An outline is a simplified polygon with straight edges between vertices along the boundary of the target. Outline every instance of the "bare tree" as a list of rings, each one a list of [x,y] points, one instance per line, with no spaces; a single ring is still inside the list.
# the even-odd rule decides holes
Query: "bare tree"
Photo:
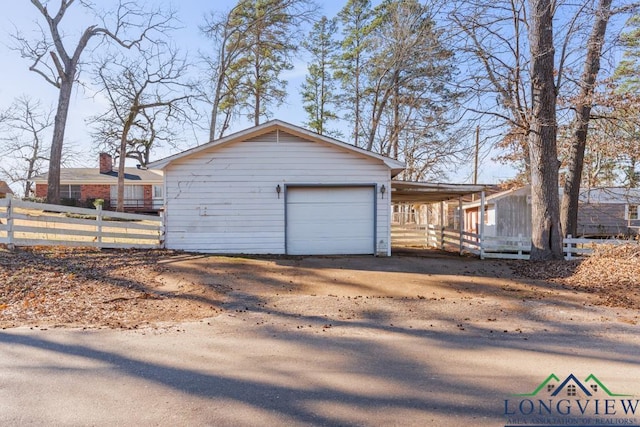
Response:
[[[39,27],[40,37],[34,40],[29,39],[18,31],[13,37],[22,56],[31,61],[30,70],[35,72],[59,90],[52,140],[49,167],[47,199],[48,203],[58,203],[60,199],[60,170],[66,124],[73,86],[78,77],[82,55],[92,39],[110,40],[125,48],[131,48],[156,33],[161,33],[169,27],[173,19],[173,13],[162,13],[158,11],[146,12],[137,7],[134,1],[120,0],[115,10],[109,13],[93,11],[91,3],[77,0],[61,0],[57,11],[50,11],[48,1],[30,0],[47,25]],[[94,13],[96,22],[83,30],[79,38],[73,44],[64,32],[63,21],[74,4],[78,4],[82,7]]]
[[[484,117],[493,123],[501,122],[503,136],[496,146],[503,151],[498,159],[504,162],[518,165],[524,181],[530,181],[529,146],[528,136],[530,132],[533,99],[531,89],[532,82],[529,43],[529,34],[531,18],[527,13],[526,0],[519,0],[497,3],[486,0],[464,0],[455,6],[450,16],[462,35],[458,39],[459,58],[463,61],[467,71],[458,82],[461,90],[469,94],[467,111]],[[586,55],[587,39],[595,14],[590,5],[591,1],[569,2],[561,0],[555,3],[554,7],[563,11],[554,17],[554,45],[556,52],[555,84],[557,93],[564,99],[576,99],[579,91],[579,78],[572,75],[573,71],[581,67]],[[558,104],[557,115],[561,121],[569,120],[572,109],[570,103]]]
[[[556,88],[554,74],[554,62],[553,19],[554,13],[553,0],[529,0],[529,38],[531,62],[532,102],[531,128],[528,136],[531,173],[532,227],[532,245],[530,259],[534,261],[553,259],[562,259],[563,253],[559,213],[558,174],[559,165],[557,154]]]
[[[184,81],[187,70],[187,63],[174,50],[165,49],[161,43],[148,46],[135,58],[128,58],[121,54],[108,57],[97,70],[97,81],[108,100],[110,109],[105,113],[93,119],[98,126],[97,135],[101,141],[114,145],[118,158],[118,176],[117,211],[124,211],[124,186],[125,162],[127,157],[136,158],[143,165],[147,165],[152,146],[160,140],[171,141],[173,135],[165,132],[159,136],[159,132],[170,127],[169,123],[188,120],[188,111],[191,85]],[[161,130],[159,125],[161,120],[163,125]]]
[[[515,0],[507,2],[495,2],[483,0],[469,0],[460,2],[454,6],[450,16],[459,33],[457,49],[467,71],[457,82],[460,91],[468,94],[467,109],[472,113],[488,117],[503,124],[502,138],[497,145],[507,151],[503,160],[513,163],[520,163],[524,174],[529,175],[529,157],[527,137],[530,127],[531,104],[528,45],[527,34],[527,18],[525,0]]]
[[[26,96],[15,99],[9,108],[1,114],[3,119],[0,125],[0,140],[4,144],[0,153],[3,159],[0,171],[11,183],[22,183],[24,197],[28,197],[33,191],[33,177],[42,173],[45,166],[48,161],[48,145],[44,140],[53,124],[53,109],[44,108],[39,101],[35,101]]]

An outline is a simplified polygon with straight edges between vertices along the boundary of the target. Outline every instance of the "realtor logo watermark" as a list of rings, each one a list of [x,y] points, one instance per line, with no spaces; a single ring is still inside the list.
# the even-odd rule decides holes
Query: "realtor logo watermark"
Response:
[[[596,427],[615,426],[640,427],[640,400],[629,394],[621,394],[613,392],[592,373],[582,380],[572,374],[561,380],[556,374],[551,374],[530,393],[512,395],[510,398],[504,400],[504,416],[508,419],[505,427],[526,426],[560,426],[567,427],[590,426]]]

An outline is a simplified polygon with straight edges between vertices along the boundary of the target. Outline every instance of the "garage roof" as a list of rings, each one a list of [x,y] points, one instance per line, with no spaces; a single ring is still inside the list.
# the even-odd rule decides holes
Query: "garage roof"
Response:
[[[450,200],[483,191],[490,186],[484,185],[438,183],[416,182],[394,180],[391,184],[392,188],[391,195],[391,199],[393,203],[431,203]]]
[[[390,168],[392,176],[396,176],[405,169],[405,164],[399,161],[332,138],[294,125],[280,120],[272,120],[263,124],[240,131],[217,140],[212,141],[160,160],[150,163],[148,168],[159,169],[163,169],[173,161],[189,156],[193,155],[207,149],[220,146],[238,141],[247,140],[277,130],[281,130],[296,136],[313,141],[317,141],[332,145],[381,161]]]

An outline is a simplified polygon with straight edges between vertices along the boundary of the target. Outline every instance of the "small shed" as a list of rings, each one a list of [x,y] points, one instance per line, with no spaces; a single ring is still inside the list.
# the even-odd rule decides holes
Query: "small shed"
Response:
[[[310,131],[279,120],[274,120],[152,163],[149,167],[163,170],[165,183],[165,244],[166,248],[211,253],[287,254],[296,255],[360,254],[390,255],[390,213],[391,179],[404,169],[404,163]]]
[[[0,198],[6,198],[14,194],[13,192],[6,182],[0,180]]]
[[[579,198],[577,230],[577,236],[590,237],[609,237],[623,235],[637,235],[640,228],[640,189],[617,187],[604,187],[581,190]],[[532,214],[530,185],[515,189],[506,191],[486,197],[484,211],[484,235],[494,237],[508,237],[527,236],[531,235],[531,218]],[[480,201],[464,204],[466,231],[479,233],[479,219]],[[562,188],[558,192],[562,197]]]
[[[532,216],[530,186],[501,192],[486,197],[484,208],[484,235],[492,237],[505,237],[530,236],[532,228]],[[480,217],[481,201],[479,200],[464,205],[465,219],[465,231],[479,233],[480,229]]]

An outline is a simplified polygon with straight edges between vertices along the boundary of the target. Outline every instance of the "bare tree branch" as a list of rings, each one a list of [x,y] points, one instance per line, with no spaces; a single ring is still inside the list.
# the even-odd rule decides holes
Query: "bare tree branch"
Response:
[[[90,3],[81,1],[77,3],[73,0],[61,0],[57,11],[53,14],[49,9],[49,3],[38,0],[30,1],[46,24],[46,31],[38,24],[41,34],[35,41],[30,40],[18,31],[12,36],[17,45],[15,49],[19,51],[23,57],[31,60],[30,70],[36,73],[59,90],[58,104],[54,122],[49,166],[47,200],[50,204],[60,202],[60,170],[67,116],[71,100],[72,89],[78,78],[81,57],[92,39],[98,38],[100,42],[109,40],[122,47],[129,48],[136,46],[144,40],[151,40],[152,33],[159,35],[170,29],[174,18],[174,12],[165,13],[159,10],[145,11],[137,6],[136,2],[120,0],[114,13],[95,14],[95,18],[104,24],[95,23],[87,26],[74,44],[64,37],[62,31],[63,21],[69,10],[77,4],[91,12],[96,12]],[[109,17],[115,17],[112,23],[106,24]]]
[[[192,85],[185,81],[187,66],[185,59],[178,56],[177,52],[169,48],[165,49],[160,45],[152,45],[141,50],[140,57],[132,60],[122,55],[111,55],[104,59],[97,71],[96,81],[101,87],[110,104],[109,111],[91,120],[97,128],[94,133],[100,144],[118,156],[118,184],[117,209],[121,211],[124,207],[124,174],[126,158],[136,158],[143,167],[149,163],[151,150],[161,141],[172,143],[177,138],[169,129],[169,122],[189,120],[189,100],[192,96]],[[161,120],[166,124],[160,130],[158,124]]]

